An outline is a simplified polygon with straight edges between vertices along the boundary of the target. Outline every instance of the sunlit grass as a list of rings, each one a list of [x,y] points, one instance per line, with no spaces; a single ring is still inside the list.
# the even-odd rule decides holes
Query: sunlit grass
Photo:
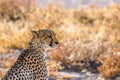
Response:
[[[13,0],[8,0],[4,3],[0,4],[0,51],[3,52],[7,52],[9,48],[10,49],[22,48],[26,48],[28,43],[30,40],[32,36],[31,34],[31,30],[38,30],[42,28],[47,28],[53,30],[56,34],[61,44],[60,45],[56,50],[52,51],[49,57],[50,57],[50,62],[48,62],[48,64],[53,71],[66,69],[64,68],[70,66],[71,66],[72,69],[76,69],[76,67],[77,66],[78,71],[80,67],[80,70],[82,66],[78,64],[82,61],[89,61],[85,59],[88,59],[103,64],[98,70],[106,77],[113,77],[120,69],[118,66],[115,71],[112,75],[108,72],[110,74],[106,75],[106,73],[102,70],[108,71],[109,68],[110,70],[111,64],[106,63],[110,58],[112,50],[118,48],[120,48],[120,36],[119,32],[120,28],[120,6],[118,5],[112,5],[106,8],[102,9],[96,7],[92,7],[88,9],[73,9],[67,10],[69,9],[64,9],[56,5],[51,4],[46,7],[47,8],[42,8],[37,6],[33,6],[26,7],[27,4],[19,4],[18,2],[17,8],[8,5],[7,1],[11,1]],[[118,57],[114,55],[114,58],[111,58],[113,62],[117,60],[119,61]],[[7,6],[11,7],[12,8],[8,9],[4,7],[9,7]],[[114,64],[120,65],[120,63],[116,63]],[[7,65],[8,68],[12,65]],[[13,10],[15,11],[11,13],[12,9]],[[22,5],[22,8],[18,7]],[[3,7],[3,4],[7,4],[5,5]],[[116,52],[120,52],[118,51],[113,51]],[[107,64],[109,67],[106,67]],[[116,66],[112,66],[113,68]],[[104,62],[105,60],[105,63],[101,63]],[[108,57],[105,56],[107,55]],[[53,64],[50,63],[55,63]]]

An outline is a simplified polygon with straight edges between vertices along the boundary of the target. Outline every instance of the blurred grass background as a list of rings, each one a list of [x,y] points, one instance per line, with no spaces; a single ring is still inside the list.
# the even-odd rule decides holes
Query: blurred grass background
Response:
[[[46,28],[53,30],[56,33],[59,40],[61,44],[60,45],[56,50],[52,50],[50,56],[49,54],[50,61],[48,62],[49,70],[51,71],[55,71],[67,69],[80,70],[84,68],[86,64],[85,65],[81,65],[82,62],[91,62],[91,61],[102,65],[97,67],[95,70],[98,70],[104,77],[109,78],[120,72],[120,33],[119,35],[120,27],[120,7],[118,4],[114,4],[104,7],[98,7],[93,5],[88,7],[89,8],[70,8],[67,5],[65,9],[61,6],[59,6],[63,4],[56,4],[50,3],[45,7],[39,6],[39,4],[44,0],[38,0],[40,1],[34,0],[1,0],[0,3],[0,56],[1,54],[0,61],[0,67],[3,68],[3,67],[8,68],[13,64],[17,57],[9,58],[11,56],[10,54],[14,54],[16,49],[25,49],[32,36],[31,34],[31,30],[37,30],[41,29]],[[2,77],[3,76],[5,71],[0,70],[0,76]],[[1,55],[4,55],[2,54],[9,55],[10,55],[6,57]],[[115,56],[113,57],[111,59],[111,56]]]

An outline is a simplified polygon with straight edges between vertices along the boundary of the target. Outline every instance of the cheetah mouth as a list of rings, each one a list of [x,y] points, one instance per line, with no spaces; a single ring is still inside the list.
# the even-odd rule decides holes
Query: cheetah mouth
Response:
[[[49,44],[50,47],[54,48],[58,46],[56,43],[55,45]]]
[[[52,40],[49,45],[50,47],[54,48],[58,46],[58,42],[56,42],[52,44]]]
[[[54,46],[50,43],[49,46],[52,47]]]
[[[51,47],[55,46],[52,44],[52,40],[49,45]]]

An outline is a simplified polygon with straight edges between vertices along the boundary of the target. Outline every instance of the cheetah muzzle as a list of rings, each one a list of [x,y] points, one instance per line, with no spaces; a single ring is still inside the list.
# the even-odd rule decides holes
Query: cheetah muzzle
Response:
[[[46,60],[45,55],[48,49],[52,47],[56,47],[59,43],[55,36],[55,33],[53,31],[45,29],[41,29],[43,30],[36,31],[32,31],[32,34],[33,36],[30,43],[29,44],[27,49],[22,51],[17,60],[13,65],[9,71],[8,69],[8,71],[4,77],[5,78],[0,79],[3,80],[47,80],[47,73],[48,75],[47,71]]]

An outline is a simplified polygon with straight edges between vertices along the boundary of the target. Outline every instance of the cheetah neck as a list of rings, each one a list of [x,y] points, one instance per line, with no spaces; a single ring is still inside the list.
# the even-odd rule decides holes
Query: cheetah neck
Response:
[[[43,42],[38,43],[40,44],[34,43],[34,40],[33,40],[29,43],[28,48],[30,50],[35,51],[39,51],[43,53],[47,51],[47,47],[46,49],[45,46]]]
[[[26,60],[30,61],[31,59],[35,57],[36,59],[37,57],[39,61],[40,60],[41,62],[41,60],[46,62],[46,59],[47,49],[44,49],[42,44],[40,48],[39,46],[39,48],[31,44],[30,44],[27,49],[23,51],[20,55],[18,59],[21,60]]]
[[[33,49],[33,46],[28,48],[29,52],[30,53],[26,56],[28,57],[28,56],[31,57],[37,57],[35,58],[39,57],[38,58],[40,57],[40,59],[45,59],[45,54],[47,53],[47,49],[46,51],[45,49],[41,47],[42,48],[38,48],[34,47]],[[31,58],[29,58],[29,59],[30,59]]]

